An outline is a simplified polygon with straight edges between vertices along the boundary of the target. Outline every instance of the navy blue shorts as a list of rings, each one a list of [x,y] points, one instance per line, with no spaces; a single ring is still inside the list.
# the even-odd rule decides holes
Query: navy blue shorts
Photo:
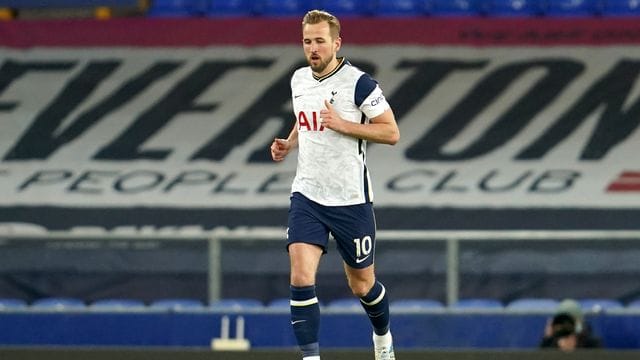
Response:
[[[375,237],[376,227],[374,211],[371,203],[346,206],[325,206],[312,201],[297,192],[292,194],[288,218],[287,245],[298,242],[313,244],[320,246],[326,254],[330,233],[336,241],[338,249],[344,261],[353,268],[365,268],[374,263],[375,249]]]

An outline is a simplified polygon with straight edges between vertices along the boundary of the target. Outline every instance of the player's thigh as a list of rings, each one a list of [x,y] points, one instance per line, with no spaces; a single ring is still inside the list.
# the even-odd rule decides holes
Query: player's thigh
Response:
[[[337,247],[345,263],[350,267],[356,269],[363,269],[368,267],[374,263],[375,252],[376,232],[375,216],[371,204],[361,204],[359,205],[347,206],[336,209],[330,227],[337,244]]]
[[[322,249],[323,253],[326,253],[329,234],[329,228],[321,221],[322,215],[319,210],[317,205],[300,194],[294,193],[291,197],[291,203],[288,216],[287,241],[287,248],[289,249],[290,245],[294,243],[304,243],[316,245]]]

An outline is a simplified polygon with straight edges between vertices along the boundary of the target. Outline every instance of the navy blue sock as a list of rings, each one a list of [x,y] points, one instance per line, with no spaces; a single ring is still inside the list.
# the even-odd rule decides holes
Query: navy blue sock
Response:
[[[291,292],[291,324],[299,346],[304,356],[310,356],[319,355],[319,347],[318,338],[320,319],[320,312],[318,300],[315,291],[315,285],[303,287],[297,287],[292,285],[290,288]]]
[[[389,329],[390,318],[389,313],[389,303],[385,288],[380,282],[376,281],[369,293],[359,299],[369,318],[373,327],[375,334],[379,335],[383,335],[387,333]]]

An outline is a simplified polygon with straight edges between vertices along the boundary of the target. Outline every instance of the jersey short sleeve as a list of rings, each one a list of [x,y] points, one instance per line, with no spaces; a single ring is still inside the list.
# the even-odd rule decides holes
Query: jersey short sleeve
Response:
[[[368,118],[372,118],[380,115],[390,107],[383,94],[381,89],[376,81],[367,74],[366,73],[361,75],[356,84],[354,95],[354,102],[365,115]]]

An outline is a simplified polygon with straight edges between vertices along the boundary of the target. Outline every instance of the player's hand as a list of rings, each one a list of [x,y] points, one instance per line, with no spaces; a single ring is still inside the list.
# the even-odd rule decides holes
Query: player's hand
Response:
[[[291,145],[289,141],[285,139],[275,138],[270,147],[272,159],[277,162],[284,160],[284,159],[291,149]]]
[[[328,100],[324,100],[325,109],[321,110],[320,113],[321,124],[326,128],[328,128],[340,132],[341,127],[344,120],[340,118],[333,106]]]

